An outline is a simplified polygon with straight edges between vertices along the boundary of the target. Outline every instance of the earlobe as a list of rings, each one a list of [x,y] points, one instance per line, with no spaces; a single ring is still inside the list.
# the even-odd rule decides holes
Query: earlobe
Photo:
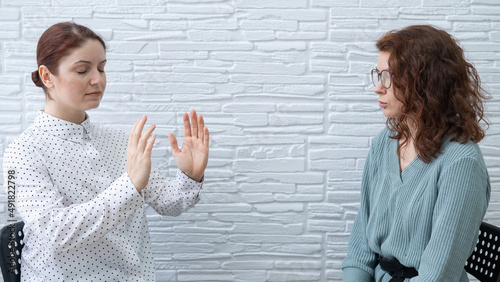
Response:
[[[46,88],[50,89],[54,86],[52,78],[53,76],[49,69],[44,65],[41,65],[39,68],[39,72],[40,78],[45,86]]]

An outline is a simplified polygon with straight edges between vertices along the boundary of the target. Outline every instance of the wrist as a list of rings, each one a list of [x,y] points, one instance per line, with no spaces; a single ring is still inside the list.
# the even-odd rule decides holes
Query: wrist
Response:
[[[139,184],[137,180],[132,176],[128,173],[127,174],[127,175],[130,180],[130,181],[136,190],[140,193],[141,193],[141,191],[147,186],[145,185]]]
[[[200,175],[189,175],[183,172],[184,174],[194,181],[198,182],[202,182],[204,178],[204,174]]]

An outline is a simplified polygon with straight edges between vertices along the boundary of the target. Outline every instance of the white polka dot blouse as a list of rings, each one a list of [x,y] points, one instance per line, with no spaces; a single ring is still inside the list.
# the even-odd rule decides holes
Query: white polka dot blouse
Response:
[[[126,173],[126,150],[128,137],[124,132],[92,124],[88,118],[81,125],[62,120],[40,111],[32,125],[7,147],[4,156],[4,176],[10,171],[15,171],[16,191],[16,208],[24,222],[25,245],[22,254],[21,267],[22,281],[155,281],[154,261],[145,214],[145,202],[162,215],[176,216],[194,206],[199,200],[202,185],[178,171],[176,179],[167,179],[153,169],[148,186],[139,194]]]

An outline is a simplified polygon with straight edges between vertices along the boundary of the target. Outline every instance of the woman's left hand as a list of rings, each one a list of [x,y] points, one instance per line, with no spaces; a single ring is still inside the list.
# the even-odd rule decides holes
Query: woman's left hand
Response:
[[[191,116],[191,123],[187,113],[184,113],[183,117],[184,131],[184,137],[181,149],[179,149],[176,137],[171,133],[169,133],[169,139],[172,149],[172,153],[178,167],[182,171],[189,177],[199,183],[202,179],[207,165],[209,152],[209,132],[204,123],[203,117],[201,115],[197,115],[195,110],[191,110],[190,114]]]

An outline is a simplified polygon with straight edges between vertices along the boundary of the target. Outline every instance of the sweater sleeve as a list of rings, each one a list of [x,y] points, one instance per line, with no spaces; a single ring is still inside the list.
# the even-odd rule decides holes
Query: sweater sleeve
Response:
[[[433,214],[430,239],[422,255],[418,270],[419,276],[411,279],[412,282],[423,281],[427,282],[438,281],[459,281],[464,271],[465,262],[475,246],[477,240],[479,227],[487,208],[490,195],[490,188],[489,177],[484,164],[472,157],[466,157],[455,161],[443,169],[438,180],[438,194]]]
[[[367,157],[367,158],[363,172],[361,191],[361,203],[360,208],[354,222],[353,228],[349,239],[347,255],[346,259],[342,262],[343,277],[343,281],[350,282],[371,282],[374,278],[374,269],[377,263],[376,254],[369,248],[366,233],[366,227],[368,222],[369,212],[369,184],[371,181],[371,175],[373,174],[371,161],[373,157],[373,145]]]
[[[63,196],[54,184],[45,164],[35,152],[23,146],[14,143],[5,150],[3,172],[11,171],[15,178],[15,207],[29,228],[44,238],[48,248],[59,252],[93,243],[123,222],[128,216],[142,207],[144,203],[141,196],[134,187],[127,174],[123,175],[115,181],[111,185],[89,202],[67,206],[63,205]]]

